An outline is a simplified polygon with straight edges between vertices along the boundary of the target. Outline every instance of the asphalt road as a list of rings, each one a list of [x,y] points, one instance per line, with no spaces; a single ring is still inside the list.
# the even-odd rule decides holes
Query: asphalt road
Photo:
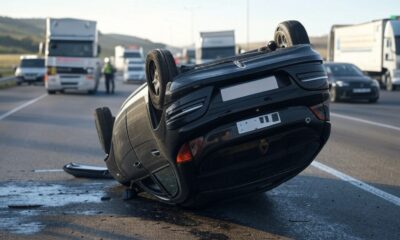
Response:
[[[0,239],[206,239],[400,239],[400,92],[382,92],[380,101],[376,104],[360,103],[331,103],[333,129],[330,140],[313,164],[300,175],[271,191],[244,199],[216,203],[204,210],[190,211],[162,204],[145,195],[129,201],[122,200],[123,189],[114,181],[100,181],[76,179],[59,170],[63,165],[72,161],[103,166],[103,154],[97,138],[92,112],[98,106],[109,106],[115,113],[123,101],[138,85],[126,85],[118,82],[116,95],[106,95],[103,88],[96,96],[73,93],[47,95],[42,86],[21,86],[0,91]]]

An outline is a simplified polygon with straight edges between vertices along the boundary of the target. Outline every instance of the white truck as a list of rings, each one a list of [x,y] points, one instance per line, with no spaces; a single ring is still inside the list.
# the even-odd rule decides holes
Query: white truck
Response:
[[[145,64],[143,60],[144,59],[127,59],[125,63],[125,66],[123,72],[123,82],[126,83],[132,82],[133,83],[143,83],[146,81],[145,68]]]
[[[196,43],[196,63],[205,63],[217,59],[236,55],[235,34],[233,30],[228,31],[206,32],[200,32],[200,37]]]
[[[100,61],[97,56],[99,54],[97,25],[95,21],[81,20],[79,19],[65,18],[56,19],[52,18],[47,18],[46,27],[46,35],[45,64],[47,69],[47,73],[45,77],[45,86],[49,94],[55,94],[57,91],[62,92],[67,89],[71,89],[88,92],[90,94],[96,93],[101,75],[101,68]]]
[[[116,46],[115,49],[115,59],[114,57],[115,68],[119,71],[124,71],[124,69],[126,69],[127,62],[130,60],[141,61],[143,61],[143,50],[141,47],[133,46],[128,47],[120,46]]]
[[[380,81],[382,87],[386,87],[387,90],[394,90],[400,87],[400,21],[397,17],[392,19],[387,19],[377,20],[365,23],[353,25],[336,25],[332,26],[328,41],[328,60],[336,62],[346,62],[356,64],[363,72]]]

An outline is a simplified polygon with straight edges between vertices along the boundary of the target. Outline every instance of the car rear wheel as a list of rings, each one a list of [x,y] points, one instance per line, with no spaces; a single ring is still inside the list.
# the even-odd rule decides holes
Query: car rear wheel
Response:
[[[53,90],[47,90],[48,94],[51,95],[55,94],[57,92]]]
[[[158,110],[162,110],[163,108],[166,88],[168,82],[172,81],[177,74],[177,68],[174,60],[171,53],[167,50],[156,49],[152,51],[147,55],[146,64],[146,73],[147,81],[151,102],[154,108]]]
[[[291,47],[295,45],[302,44],[310,44],[309,38],[307,33],[304,27],[300,22],[292,20],[293,21],[287,21],[280,23],[276,29],[274,36],[274,40],[276,43],[278,48],[286,48]]]

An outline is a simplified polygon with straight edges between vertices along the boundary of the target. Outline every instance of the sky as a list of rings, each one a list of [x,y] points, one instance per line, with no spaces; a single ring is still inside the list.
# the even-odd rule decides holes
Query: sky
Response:
[[[1,16],[20,18],[69,17],[80,18],[97,21],[99,30],[104,33],[117,33],[131,35],[149,39],[156,42],[161,42],[176,46],[188,46],[199,36],[199,31],[235,30],[235,35],[237,43],[246,43],[248,37],[250,42],[257,42],[270,40],[273,36],[275,27],[281,22],[287,20],[299,20],[306,28],[310,36],[320,36],[328,33],[332,24],[352,24],[366,22],[376,19],[387,18],[393,15],[400,15],[400,0],[290,0],[281,1],[261,0],[129,0],[38,0],[31,1],[22,0],[2,0],[0,11]]]

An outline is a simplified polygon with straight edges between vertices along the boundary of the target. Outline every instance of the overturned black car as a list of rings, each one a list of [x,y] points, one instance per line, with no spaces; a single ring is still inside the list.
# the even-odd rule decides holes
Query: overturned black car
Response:
[[[153,50],[147,55],[146,66],[147,83],[138,88],[123,104],[115,118],[107,107],[96,109],[96,125],[101,143],[107,155],[106,162],[110,174],[121,183],[130,187],[136,191],[146,191],[164,202],[188,206],[203,204],[211,200],[228,198],[271,189],[297,175],[308,166],[320,151],[330,136],[329,109],[329,96],[327,78],[320,55],[310,47],[308,36],[303,26],[298,21],[288,21],[282,23],[277,27],[274,38],[267,46],[229,58],[221,59],[205,64],[177,68],[171,53],[166,50]]]

